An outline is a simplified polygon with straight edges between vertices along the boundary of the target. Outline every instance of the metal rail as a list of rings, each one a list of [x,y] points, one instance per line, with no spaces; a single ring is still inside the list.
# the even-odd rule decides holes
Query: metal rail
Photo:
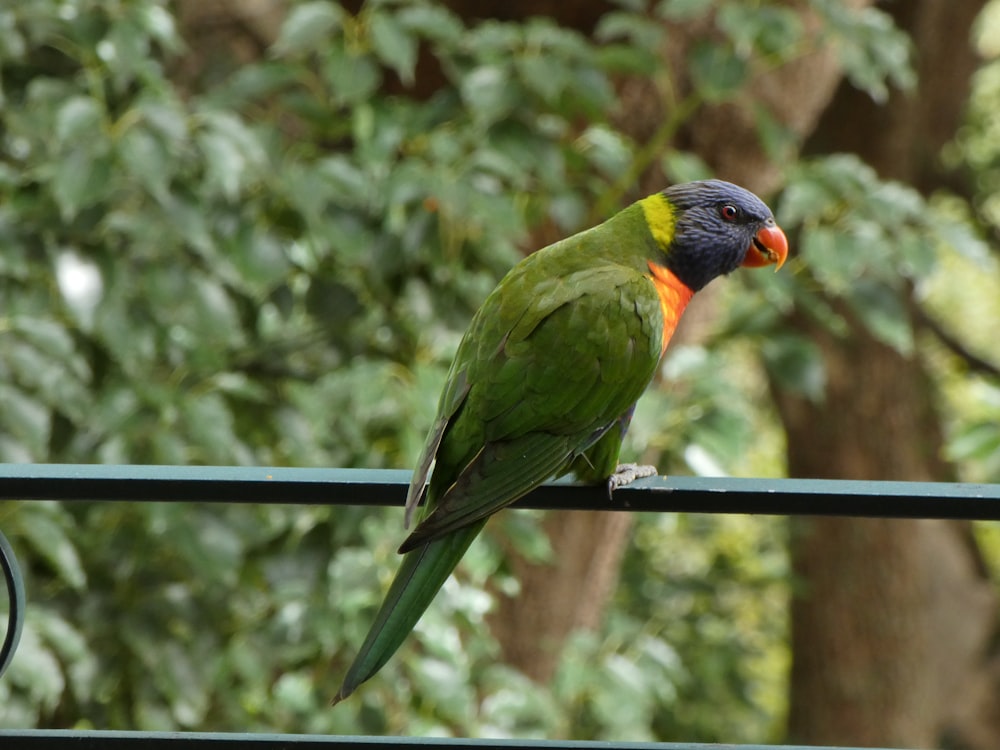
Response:
[[[717,744],[568,741],[378,737],[227,733],[188,733],[42,730],[0,731],[2,747],[20,750],[122,750],[126,748],[140,750],[286,750],[301,748],[305,750],[370,750],[388,747],[406,750],[542,750],[851,750],[846,748],[812,746],[724,745]]]
[[[609,497],[605,488],[557,482],[543,485],[514,505],[523,508],[674,512],[1000,520],[1000,485],[822,480],[661,477],[640,480]],[[66,501],[85,501],[307,504],[374,506],[403,505],[411,473],[399,470],[16,464],[0,464],[0,500],[56,499]],[[367,750],[388,745],[415,750],[504,750],[529,747],[547,750],[779,750],[779,746],[488,740],[421,738],[340,737],[307,735],[232,734],[48,730],[0,730],[0,746],[28,750],[97,750],[127,748],[143,750],[225,750],[229,748],[337,750]],[[17,644],[13,612],[23,613],[24,594],[12,552],[8,548],[10,563],[4,567],[12,616],[6,639]],[[791,746],[780,746],[780,750],[798,750]]]
[[[541,486],[514,505],[522,508],[720,513],[1000,520],[1000,485],[982,484],[825,480],[819,479],[756,479],[659,476],[640,480],[619,490],[610,499],[604,487],[555,482]],[[411,472],[404,470],[260,468],[256,467],[212,467],[25,464],[0,464],[0,499],[40,499],[126,501],[199,502],[389,506],[403,504]]]

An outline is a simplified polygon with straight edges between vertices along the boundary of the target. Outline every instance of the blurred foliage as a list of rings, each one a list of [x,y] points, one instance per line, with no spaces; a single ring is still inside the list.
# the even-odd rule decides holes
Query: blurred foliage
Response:
[[[956,254],[972,260],[986,257],[986,246],[973,223],[949,210],[948,202],[928,201],[908,185],[880,180],[873,169],[852,155],[833,155],[799,162],[789,168],[777,212],[785,226],[796,227],[793,243],[798,251],[789,263],[790,274],[749,274],[742,281],[757,292],[738,296],[729,307],[722,336],[744,335],[757,342],[761,358],[772,379],[783,388],[821,402],[825,388],[825,374],[820,350],[814,342],[794,331],[782,330],[777,322],[795,306],[837,336],[846,336],[851,329],[850,320],[865,327],[877,339],[908,357],[916,353],[917,326],[910,306],[915,289],[920,289],[935,275],[940,258]]]
[[[988,4],[977,30],[979,51],[987,59],[973,78],[973,89],[965,125],[945,154],[951,164],[968,169],[976,186],[971,206],[959,200],[941,201],[952,216],[976,220],[991,240],[990,246],[960,255],[945,255],[942,270],[929,280],[924,289],[928,305],[972,354],[1000,369],[1000,358],[996,345],[996,325],[1000,318],[1000,259],[995,250],[1000,231],[1000,126],[995,115],[1000,102],[1000,3]],[[973,370],[966,361],[939,353],[935,363],[944,387],[949,442],[948,455],[958,466],[963,480],[1000,483],[1000,374]],[[1000,571],[1000,538],[991,546],[996,570]],[[984,320],[986,325],[967,325],[972,320]]]
[[[356,15],[331,1],[296,2],[262,60],[230,70],[213,70],[188,88],[175,82],[175,67],[188,50],[170,4],[156,0],[36,0],[0,10],[0,461],[406,467],[416,458],[457,338],[480,301],[527,248],[533,229],[564,236],[623,206],[641,172],[657,164],[674,180],[706,175],[698,155],[671,150],[670,138],[698,105],[731,100],[751,74],[807,53],[799,18],[783,4],[676,0],[619,2],[589,38],[545,20],[467,22],[430,0],[367,2]],[[614,607],[599,632],[578,635],[567,645],[553,686],[536,686],[501,663],[483,618],[494,604],[486,586],[514,587],[489,536],[475,546],[398,657],[351,701],[332,711],[328,701],[394,568],[400,514],[367,509],[32,502],[0,505],[0,522],[25,562],[31,600],[28,627],[12,669],[0,684],[0,725],[80,727],[758,741],[773,735],[783,706],[785,564],[780,522],[753,518],[669,517],[640,519]],[[791,167],[778,216],[799,237],[791,274],[748,274],[725,293],[726,317],[706,345],[672,350],[662,368],[672,387],[651,389],[640,405],[627,448],[669,471],[779,473],[780,431],[770,417],[758,353],[787,386],[821,399],[825,375],[810,342],[773,332],[781,312],[800,302],[837,331],[839,318],[816,292],[840,297],[879,337],[906,352],[915,347],[902,295],[932,268],[943,246],[982,250],[962,222],[849,158],[835,157]],[[659,50],[669,36],[649,15],[668,24],[708,19],[717,32],[690,52],[692,91],[648,143],[636,143],[615,126],[622,112],[613,77],[659,75]],[[876,97],[912,82],[908,41],[877,8],[848,13],[837,1],[812,2],[852,81]],[[778,152],[787,138],[767,111],[758,112],[761,140]],[[520,549],[543,548],[532,525],[504,520]],[[427,76],[441,78],[430,93],[416,85]],[[965,453],[991,450],[969,438]]]

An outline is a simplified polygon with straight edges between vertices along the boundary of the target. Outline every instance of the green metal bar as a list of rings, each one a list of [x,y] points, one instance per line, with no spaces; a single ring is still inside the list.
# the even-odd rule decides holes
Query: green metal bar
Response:
[[[776,515],[820,515],[1000,520],[1000,484],[889,482],[801,479],[757,479],[660,476],[642,480],[620,490],[610,500],[604,488],[557,482],[542,486],[516,504],[522,508],[771,514]],[[36,499],[358,505],[403,505],[410,474],[409,470],[311,469],[252,467],[141,466],[27,464],[0,464],[0,499]]]
[[[607,742],[431,738],[253,734],[186,733],[48,730],[0,730],[0,746],[28,750],[116,750],[127,748],[142,750],[222,750],[250,748],[257,750],[275,750],[293,748],[307,748],[311,750],[371,750],[376,747],[409,748],[416,750],[521,750],[528,748],[543,750],[850,750],[846,748],[811,746],[807,748],[796,746],[666,743]]]

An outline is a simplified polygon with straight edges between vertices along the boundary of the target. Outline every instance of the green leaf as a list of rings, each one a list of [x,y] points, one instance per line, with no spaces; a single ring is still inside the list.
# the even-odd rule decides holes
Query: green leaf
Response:
[[[334,155],[321,160],[314,167],[316,173],[323,181],[331,200],[336,201],[339,205],[347,207],[355,206],[360,207],[366,205],[369,198],[371,183],[367,175],[345,155]]]
[[[73,338],[67,330],[65,326],[56,321],[39,317],[19,316],[10,321],[12,328],[17,331],[19,336],[52,358],[61,362],[62,366],[75,376],[80,377],[86,376],[89,370],[87,363],[76,352]]]
[[[826,226],[817,226],[802,234],[800,241],[800,253],[804,262],[816,276],[820,278],[823,284],[836,294],[843,294],[849,286],[852,278],[845,270],[845,265],[841,261],[840,251],[842,243],[849,254],[854,246],[844,239],[842,234],[834,229]]]
[[[35,460],[40,460],[47,455],[51,430],[51,414],[46,405],[21,389],[9,384],[0,382],[0,423],[10,435],[20,442],[30,453]]]
[[[369,100],[381,82],[381,73],[376,63],[368,56],[354,53],[335,46],[327,53],[322,70],[336,100],[339,104],[348,105]]]
[[[149,57],[150,47],[149,38],[142,28],[138,19],[130,16],[122,16],[112,24],[107,34],[96,46],[96,53],[104,64],[106,73],[116,91],[123,91],[138,79],[142,79],[153,74],[157,64]]]
[[[87,362],[74,352],[54,354],[41,348],[46,344],[43,339],[40,346],[27,335],[22,333],[5,348],[6,357],[14,380],[31,388],[31,392],[52,409],[80,423],[85,416],[90,397],[87,387],[89,383],[85,381],[88,373]],[[25,321],[19,321],[19,327],[23,327]]]
[[[899,257],[897,262],[892,264],[899,273],[911,279],[919,279],[928,277],[933,271],[938,259],[937,247],[935,242],[922,231],[918,229],[914,231],[905,231],[896,240],[896,247]]]
[[[670,180],[674,183],[708,179],[712,177],[712,170],[698,155],[691,152],[670,150],[665,153],[661,161],[662,169]]]
[[[77,697],[88,694],[93,688],[97,667],[97,662],[88,642],[85,632],[80,630],[81,624],[68,621],[52,611],[39,614],[33,611],[34,616],[31,621],[32,629],[37,630],[44,642],[58,658],[69,681],[69,690]]]
[[[12,8],[0,17],[0,60],[9,61],[19,61],[24,57],[29,45],[23,33],[24,27],[16,23],[16,16]],[[0,94],[0,104],[4,103]]]
[[[618,11],[607,13],[601,17],[594,31],[594,36],[598,41],[605,42],[618,39],[627,40],[633,45],[649,52],[658,53],[664,41],[665,31],[662,25],[652,21],[643,14]]]
[[[770,159],[777,161],[788,158],[795,151],[797,140],[796,133],[775,116],[766,106],[760,103],[754,103],[753,110],[755,126],[761,145]]]
[[[118,144],[118,153],[121,164],[127,172],[148,190],[157,199],[164,202],[168,200],[168,186],[176,162],[169,157],[160,140],[145,128],[135,127],[126,132]]]
[[[994,420],[984,420],[962,425],[953,438],[949,441],[947,449],[949,459],[955,461],[967,461],[991,459],[1000,454],[1000,425]]]
[[[111,161],[103,151],[102,144],[84,141],[56,162],[52,176],[52,194],[60,210],[61,218],[65,221],[72,221],[82,209],[96,204],[110,192],[113,183]]]
[[[658,57],[643,49],[629,44],[608,44],[601,47],[597,54],[597,59],[602,70],[612,73],[632,75],[650,75],[654,74],[660,62]]]
[[[600,125],[594,125],[589,127],[581,134],[579,143],[582,152],[603,174],[612,179],[624,174],[631,164],[633,154],[631,145],[622,134],[608,127]]]
[[[818,403],[822,401],[826,386],[826,372],[822,354],[817,345],[807,338],[791,334],[769,335],[761,341],[760,351],[768,372],[781,387],[789,391],[802,394],[810,400]]]
[[[462,35],[465,30],[460,18],[441,5],[410,5],[400,8],[396,15],[398,22],[406,28],[434,41],[451,46],[460,43]]]
[[[136,17],[138,25],[169,52],[178,53],[184,48],[183,40],[178,32],[177,25],[173,15],[165,8],[159,5],[151,3],[141,3],[136,9]]]
[[[206,163],[206,179],[204,188],[209,195],[217,193],[229,201],[235,201],[248,183],[259,176],[267,161],[266,152],[254,133],[234,113],[220,112],[206,112],[201,114],[206,126],[197,133],[196,139]]]
[[[187,319],[192,327],[199,331],[201,346],[212,347],[223,343],[234,346],[242,343],[243,335],[236,308],[231,295],[220,281],[207,275],[198,274],[187,280],[186,286],[188,295],[187,299],[191,306],[183,317]]]
[[[235,434],[233,416],[225,400],[218,394],[208,393],[189,397],[180,402],[186,436],[195,450],[193,460],[198,463],[213,465],[244,463],[247,457],[241,454],[240,443]],[[241,550],[237,540],[230,534],[223,534],[224,529],[220,526],[215,529],[220,538],[205,546],[215,555],[237,556]],[[207,536],[212,530],[212,526],[202,526],[199,532]],[[225,540],[225,546],[220,545]]]
[[[497,65],[485,65],[474,69],[461,80],[461,95],[467,105],[474,120],[482,127],[488,126],[508,115],[517,105],[517,87],[511,84],[509,69],[505,66]]]
[[[34,551],[42,557],[65,583],[75,590],[83,590],[86,585],[86,576],[80,558],[74,545],[67,534],[68,519],[56,504],[33,504],[31,508],[23,508],[17,517],[17,527],[19,532],[28,542]]]
[[[550,58],[542,54],[532,55],[517,56],[514,63],[519,78],[526,88],[536,93],[547,103],[554,104],[571,83],[569,72],[565,67],[553,64]]]
[[[892,347],[905,356],[912,354],[914,344],[913,333],[907,309],[899,291],[869,279],[860,279],[855,282],[847,300],[851,307],[875,338]]]
[[[213,107],[223,109],[242,109],[260,101],[272,98],[276,99],[285,91],[293,89],[298,79],[299,70],[294,62],[276,61],[274,62],[263,62],[258,65],[243,67],[233,73],[228,85],[206,92],[205,100]],[[296,104],[289,100],[288,106],[291,111],[298,111]],[[309,105],[316,104],[312,102],[305,102]]]
[[[837,4],[820,4],[829,14],[830,26],[838,36],[840,60],[852,84],[869,94],[875,101],[881,103],[886,100],[890,84],[905,90],[911,89],[916,83],[916,77],[912,62],[911,42],[906,33],[897,28],[888,14],[877,8],[862,8],[852,12],[841,8],[834,9]]]
[[[270,291],[284,280],[289,269],[289,265],[284,246],[280,239],[268,230],[247,223],[241,227],[241,231],[233,236],[233,241],[227,244],[228,250],[227,257],[235,269],[244,288],[252,293],[260,294]]]
[[[61,144],[79,147],[81,140],[85,142],[100,131],[103,117],[103,112],[97,101],[90,97],[84,96],[73,96],[60,106],[56,114],[55,123],[55,134],[57,141]]]
[[[30,697],[38,713],[49,712],[55,709],[65,690],[65,679],[58,656],[52,649],[50,644],[42,641],[38,632],[32,627],[26,627],[22,635],[17,652],[17,657],[12,663],[10,673],[4,678],[27,686],[31,693]],[[41,617],[46,617],[49,613],[43,613]]]
[[[418,47],[416,38],[400,23],[391,15],[384,13],[373,13],[370,17],[370,32],[372,45],[377,56],[397,73],[403,83],[408,86],[413,84]]]
[[[334,32],[344,21],[346,13],[338,3],[319,0],[296,5],[290,11],[273,46],[274,53],[282,56],[297,57],[321,50],[330,43],[330,39]]]
[[[137,115],[140,122],[172,149],[179,150],[188,144],[189,138],[188,112],[185,106],[175,97],[162,95],[154,98],[144,96],[126,116]]]
[[[215,240],[210,232],[205,212],[196,205],[185,200],[178,200],[176,195],[171,194],[171,199],[163,207],[165,222],[187,243],[196,250],[206,256],[211,256],[215,247]]]
[[[729,98],[744,84],[747,74],[747,68],[744,61],[721,45],[704,41],[695,44],[688,58],[690,74],[696,89],[707,102],[721,102]]]
[[[773,55],[782,58],[797,54],[798,46],[802,31],[798,13],[790,8],[783,8],[757,4],[752,5],[730,2],[722,5],[717,15],[717,23],[732,41],[736,49],[745,54]]]
[[[554,196],[550,203],[549,214],[563,232],[568,234],[579,230],[587,217],[589,208],[584,198],[578,193],[571,191],[566,191],[561,194]]]
[[[681,22],[690,21],[703,16],[709,12],[715,5],[715,0],[661,0],[656,7],[656,13],[661,17],[667,20]]]
[[[957,220],[939,213],[935,218],[934,225],[941,241],[945,243],[967,259],[986,268],[990,266],[992,257],[989,246],[977,233],[970,222]]]

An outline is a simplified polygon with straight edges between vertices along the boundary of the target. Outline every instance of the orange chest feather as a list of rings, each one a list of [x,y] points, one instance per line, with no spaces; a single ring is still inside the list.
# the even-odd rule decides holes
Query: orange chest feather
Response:
[[[648,265],[651,273],[651,278],[658,294],[663,318],[663,332],[661,354],[665,351],[683,312],[693,295],[693,291],[684,284],[669,270],[650,261]]]

